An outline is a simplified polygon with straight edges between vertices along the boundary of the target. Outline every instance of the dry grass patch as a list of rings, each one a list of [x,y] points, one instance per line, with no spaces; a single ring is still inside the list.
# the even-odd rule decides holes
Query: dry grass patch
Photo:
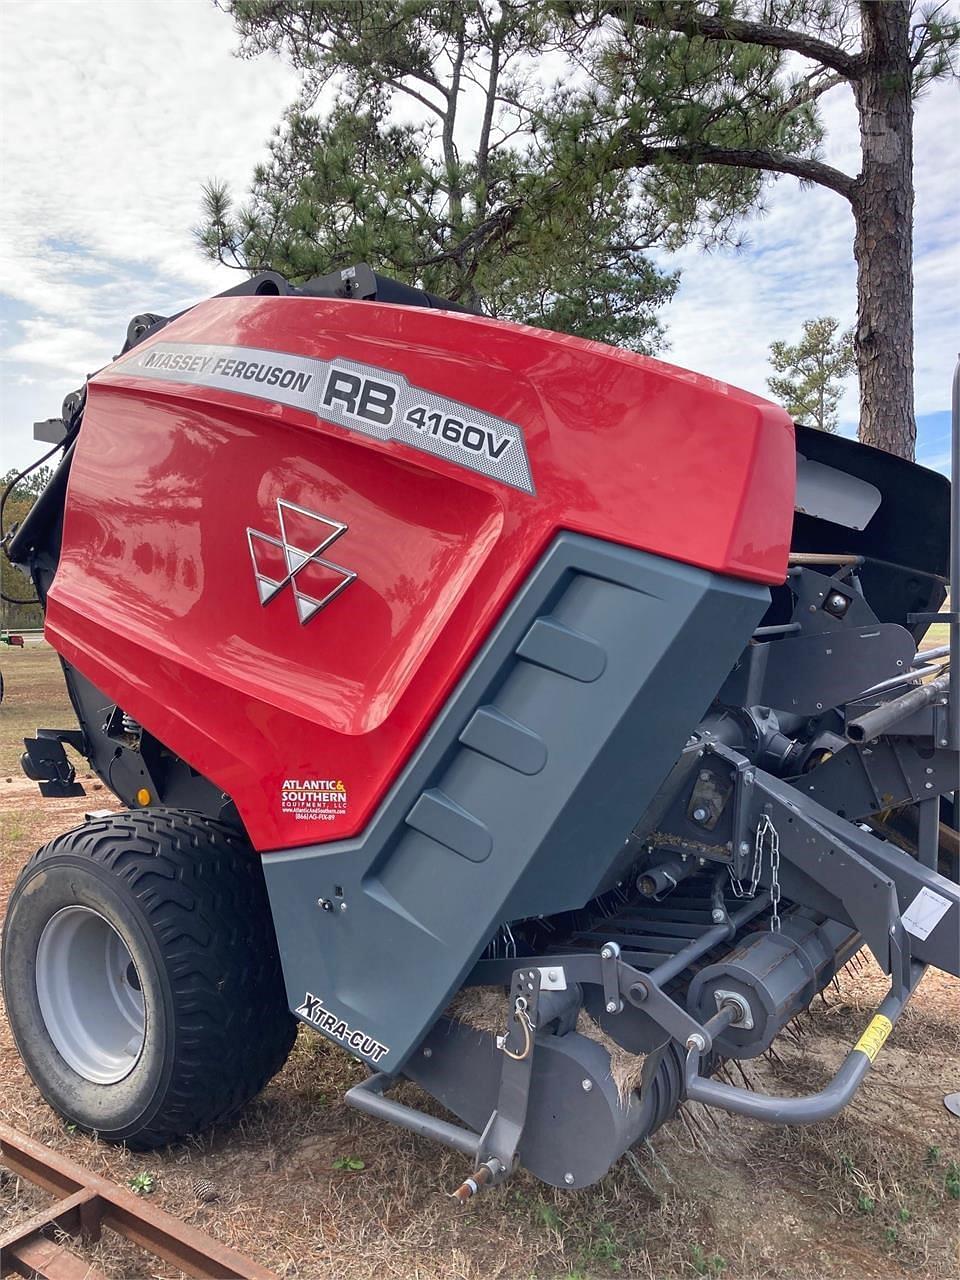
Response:
[[[362,1077],[363,1068],[319,1036],[303,1028],[285,1068],[233,1125],[158,1153],[139,1155],[68,1131],[43,1103],[24,1070],[0,1015],[0,1113],[8,1122],[123,1185],[142,1172],[156,1176],[155,1202],[287,1277],[309,1280],[692,1280],[957,1280],[956,1236],[960,1203],[951,1192],[951,1163],[960,1164],[960,1123],[943,1108],[942,1095],[959,1087],[960,982],[929,973],[853,1105],[835,1122],[802,1130],[780,1130],[690,1105],[647,1146],[630,1153],[595,1188],[569,1193],[545,1187],[524,1172],[458,1211],[448,1194],[467,1172],[462,1157],[355,1113],[342,1104],[342,1092]],[[69,711],[53,654],[44,648],[0,652],[10,700],[0,710],[0,832],[0,912],[17,871],[39,842],[81,820],[84,809],[105,807],[107,793],[98,790],[77,801],[43,801],[15,769],[24,726],[68,724]],[[784,1037],[777,1045],[778,1061],[745,1064],[745,1072],[757,1086],[784,1093],[821,1087],[859,1034],[885,988],[883,976],[870,966],[815,1003],[799,1045]],[[107,1235],[86,1257],[118,1280],[171,1279],[172,1271]],[[13,1178],[0,1187],[0,1231],[27,1215],[35,1196]],[[197,1177],[211,1181],[219,1198],[199,1203],[191,1186]],[[403,1085],[397,1096],[427,1105],[415,1086]]]

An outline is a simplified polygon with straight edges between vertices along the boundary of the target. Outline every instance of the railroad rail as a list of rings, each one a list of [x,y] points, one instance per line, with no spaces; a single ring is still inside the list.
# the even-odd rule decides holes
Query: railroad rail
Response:
[[[278,1280],[274,1273],[111,1181],[88,1170],[46,1146],[0,1122],[0,1163],[12,1172],[58,1198],[52,1204],[0,1236],[0,1276],[42,1277],[46,1280],[108,1280],[102,1272],[52,1237],[59,1232],[80,1237],[84,1243],[96,1243],[104,1226],[198,1280]]]

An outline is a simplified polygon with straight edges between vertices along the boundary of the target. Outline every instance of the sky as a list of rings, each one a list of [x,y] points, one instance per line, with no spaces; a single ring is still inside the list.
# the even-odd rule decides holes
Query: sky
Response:
[[[208,0],[0,0],[0,471],[29,464],[42,450],[32,437],[33,421],[59,415],[62,398],[120,350],[129,319],[139,311],[171,312],[238,282],[237,273],[204,260],[190,233],[200,219],[201,185],[212,177],[227,180],[241,195],[298,83],[294,72],[274,57],[239,60],[232,22]],[[764,216],[746,222],[746,247],[706,254],[694,246],[657,258],[662,268],[682,271],[679,294],[661,313],[669,338],[668,360],[767,395],[768,346],[774,339],[796,340],[805,319],[829,313],[848,326],[856,314],[852,216],[840,196],[783,178],[769,189]],[[949,460],[949,388],[960,337],[960,108],[955,84],[935,85],[918,105],[916,128],[916,404],[919,432],[918,461],[945,471]],[[822,100],[829,133],[823,159],[851,173],[857,168],[857,120],[848,90],[840,87]],[[840,406],[841,432],[855,435],[857,387],[850,378]]]

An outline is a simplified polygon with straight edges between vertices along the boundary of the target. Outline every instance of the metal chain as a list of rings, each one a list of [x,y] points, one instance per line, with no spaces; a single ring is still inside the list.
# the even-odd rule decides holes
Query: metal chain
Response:
[[[755,896],[761,871],[762,855],[761,824],[758,824],[754,845],[754,854],[749,888],[745,888],[742,881],[735,875],[732,865],[728,868],[733,895],[737,898],[751,898]]]
[[[779,836],[775,826],[768,814],[764,814],[761,825],[766,824],[765,830],[769,830],[770,840],[771,884],[770,889],[771,905],[770,932],[779,932],[781,928],[781,919],[779,911],[779,906],[781,898],[781,887],[779,881],[780,855]]]
[[[769,814],[765,812],[758,822],[755,835],[753,858],[751,869],[749,887],[744,886],[743,882],[735,875],[732,865],[728,868],[733,896],[737,898],[755,898],[761,874],[765,845],[769,843],[769,851],[771,871],[771,881],[770,894],[772,911],[769,929],[773,932],[779,932],[781,928],[779,905],[781,898],[781,889],[779,881],[780,855],[779,834]]]

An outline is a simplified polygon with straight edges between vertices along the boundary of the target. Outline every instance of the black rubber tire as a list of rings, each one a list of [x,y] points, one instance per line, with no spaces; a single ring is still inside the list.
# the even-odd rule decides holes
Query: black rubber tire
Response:
[[[227,1119],[255,1095],[283,1065],[296,1035],[296,1021],[288,1011],[276,941],[259,858],[235,828],[198,814],[162,808],[93,819],[42,847],[21,872],[8,903],[0,965],[7,1015],[27,1070],[48,1103],[68,1121],[107,1140],[143,1150],[168,1144]],[[92,908],[108,920],[126,944],[139,974],[146,1010],[146,1035],[137,1063],[125,1078],[113,1084],[95,1084],[74,1071],[54,1047],[41,1012],[36,985],[36,954],[42,930],[55,912],[74,904]]]

